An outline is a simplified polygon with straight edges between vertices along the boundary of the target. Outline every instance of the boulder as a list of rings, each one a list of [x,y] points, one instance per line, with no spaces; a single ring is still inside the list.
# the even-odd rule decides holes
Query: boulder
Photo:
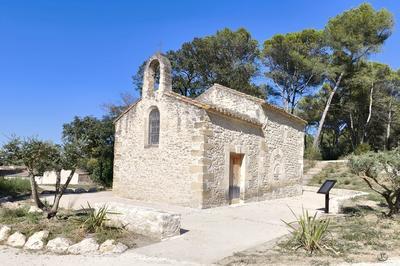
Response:
[[[56,193],[54,192],[56,191],[48,190],[43,190],[40,194],[44,195],[48,195]]]
[[[118,227],[122,227],[130,231],[159,239],[165,239],[180,234],[181,220],[180,214],[171,213],[149,208],[113,202],[107,202],[105,203],[97,203],[93,206],[97,211],[104,206],[107,206],[108,210],[107,218],[109,219],[108,224]]]
[[[36,206],[31,206],[29,210],[28,209],[28,213],[36,213],[40,214],[38,213],[43,213],[43,210],[39,208]]]
[[[5,197],[1,197],[0,199],[0,203],[3,203],[8,202],[12,200],[12,197],[11,196],[7,196]]]
[[[24,249],[33,250],[39,250],[43,249],[44,245],[44,243],[47,239],[49,235],[49,232],[47,231],[40,231],[35,233],[31,236],[30,236],[24,246]]]
[[[7,240],[10,235],[11,231],[11,228],[7,226],[2,226],[0,229],[0,243],[1,243]]]
[[[72,244],[72,242],[68,239],[60,237],[58,237],[56,238],[51,240],[47,243],[46,248],[48,250],[55,253],[59,254],[66,253],[68,249]]]
[[[90,193],[97,192],[97,188],[96,187],[92,187],[88,189],[89,194]]]
[[[76,188],[74,191],[74,193],[86,193],[87,191],[83,188]]]
[[[1,207],[9,209],[17,209],[23,206],[22,205],[20,202],[3,202],[5,203],[1,203]]]
[[[118,253],[122,253],[128,249],[129,248],[125,245],[119,242],[115,242],[117,241],[110,239],[108,240],[107,240],[103,243],[100,245],[99,250],[100,252],[105,254]]]
[[[64,190],[64,194],[74,193],[74,190],[69,188],[67,188]]]
[[[23,247],[26,241],[26,236],[19,232],[15,232],[15,233],[8,237],[7,244],[8,245],[14,247]]]
[[[98,244],[95,240],[91,238],[87,238],[78,243],[73,245],[68,248],[68,253],[75,254],[83,254],[94,253],[99,249],[99,245]]]

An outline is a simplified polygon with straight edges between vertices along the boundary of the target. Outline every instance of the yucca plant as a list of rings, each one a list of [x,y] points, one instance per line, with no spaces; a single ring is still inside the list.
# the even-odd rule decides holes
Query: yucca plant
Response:
[[[290,242],[294,249],[302,248],[311,253],[318,251],[324,252],[326,250],[332,251],[336,253],[332,248],[328,246],[327,241],[327,237],[329,230],[330,219],[317,219],[317,212],[312,216],[310,216],[307,210],[302,209],[302,215],[298,216],[290,209],[297,221],[289,222],[282,221],[290,228],[291,237]]]
[[[87,203],[88,207],[86,208],[82,207],[82,210],[87,213],[87,218],[82,222],[81,227],[85,229],[86,232],[90,233],[94,233],[99,231],[105,229],[106,225],[105,224],[109,219],[107,218],[107,214],[111,214],[108,210],[108,209],[107,205],[104,205],[97,210],[97,211],[91,207],[89,203]]]

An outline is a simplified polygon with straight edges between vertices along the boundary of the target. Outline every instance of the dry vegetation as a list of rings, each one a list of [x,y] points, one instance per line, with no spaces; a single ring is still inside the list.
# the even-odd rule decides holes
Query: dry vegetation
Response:
[[[107,227],[101,228],[101,230],[88,231],[84,224],[84,222],[88,219],[89,215],[86,211],[72,211],[61,209],[59,214],[55,217],[51,219],[47,219],[43,214],[28,213],[28,207],[21,207],[16,209],[0,208],[0,224],[9,225],[13,231],[18,231],[29,237],[29,236],[38,231],[47,230],[50,232],[49,240],[60,236],[71,239],[75,243],[80,241],[87,237],[93,237],[100,243],[101,243],[108,239],[114,239],[126,245],[130,248],[146,245],[155,242],[155,240],[150,238],[121,229]]]
[[[225,265],[335,265],[344,262],[378,262],[388,260],[386,259],[400,256],[400,217],[387,218],[383,213],[386,209],[380,196],[372,193],[368,196],[359,198],[347,202],[344,207],[344,213],[338,216],[321,217],[321,219],[330,219],[328,242],[329,246],[335,250],[333,251],[326,250],[322,252],[316,252],[312,254],[303,249],[294,249],[289,235],[285,236],[274,243],[267,243],[252,249],[237,253],[220,261],[219,264]],[[310,181],[310,185],[318,186],[327,178],[337,180],[336,188],[343,188],[371,192],[367,186],[358,176],[351,174],[346,165],[341,165],[338,167],[327,167]]]

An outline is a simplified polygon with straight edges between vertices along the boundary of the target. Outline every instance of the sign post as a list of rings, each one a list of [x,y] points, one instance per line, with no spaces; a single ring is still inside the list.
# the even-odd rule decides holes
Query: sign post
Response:
[[[335,180],[326,180],[321,186],[317,192],[317,193],[321,194],[325,194],[325,213],[329,213],[329,193],[330,191],[333,187],[337,181]]]

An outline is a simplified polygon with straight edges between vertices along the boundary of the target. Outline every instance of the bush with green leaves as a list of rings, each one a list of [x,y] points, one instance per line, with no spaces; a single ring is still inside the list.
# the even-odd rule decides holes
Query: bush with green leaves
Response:
[[[316,251],[324,252],[325,250],[334,251],[328,244],[327,236],[328,236],[330,220],[328,219],[317,219],[317,212],[312,216],[309,215],[308,211],[303,209],[302,215],[298,216],[291,210],[296,219],[295,221],[291,222],[287,222],[283,221],[290,229],[291,237],[288,243],[296,250],[302,248],[311,254]]]
[[[388,216],[391,216],[400,213],[400,147],[391,151],[381,152],[376,153],[370,152],[359,155],[354,155],[349,158],[349,165],[352,171],[365,181],[370,189],[382,196],[385,200],[389,209]]]
[[[368,152],[371,150],[371,146],[370,145],[366,143],[361,143],[363,144],[359,144],[354,151],[355,156],[356,155],[360,155]]]
[[[91,207],[92,206],[88,203],[86,208],[82,207],[82,209],[87,215],[86,219],[82,222],[81,226],[86,232],[90,233],[94,233],[105,229],[106,227],[106,223],[109,219],[107,218],[107,214],[109,214],[108,208],[105,204],[97,210]]]
[[[31,189],[30,181],[26,179],[17,178],[13,179],[5,179],[4,177],[0,177],[0,196],[5,196],[9,195],[12,196],[16,196],[30,193]]]
[[[322,156],[320,151],[317,149],[311,146],[309,147],[307,147],[304,152],[304,158],[310,160],[322,160]]]

